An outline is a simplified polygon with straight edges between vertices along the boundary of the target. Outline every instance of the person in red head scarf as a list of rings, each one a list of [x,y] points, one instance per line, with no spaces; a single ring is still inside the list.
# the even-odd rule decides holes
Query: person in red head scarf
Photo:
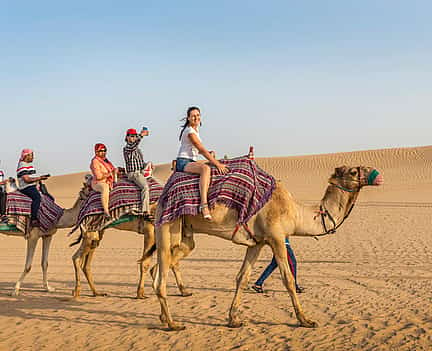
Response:
[[[90,167],[93,177],[91,185],[93,190],[97,191],[101,193],[102,203],[105,215],[107,219],[111,218],[109,211],[109,195],[117,176],[117,170],[110,161],[106,158],[107,149],[105,145],[101,143],[96,143],[94,149],[95,155],[91,161]]]
[[[30,149],[23,149],[21,153],[20,159],[17,168],[18,187],[20,192],[32,199],[31,208],[31,220],[30,227],[38,227],[39,224],[37,216],[40,206],[41,200],[41,196],[37,187],[37,183],[44,180],[48,179],[49,175],[36,176],[36,171],[33,164],[34,156],[34,152]]]

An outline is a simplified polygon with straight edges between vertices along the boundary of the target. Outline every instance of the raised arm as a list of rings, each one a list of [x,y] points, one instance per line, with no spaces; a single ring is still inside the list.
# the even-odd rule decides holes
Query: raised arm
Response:
[[[141,134],[138,135],[135,141],[131,143],[127,143],[125,147],[124,147],[126,152],[131,152],[135,151],[138,147],[143,137],[142,131]]]

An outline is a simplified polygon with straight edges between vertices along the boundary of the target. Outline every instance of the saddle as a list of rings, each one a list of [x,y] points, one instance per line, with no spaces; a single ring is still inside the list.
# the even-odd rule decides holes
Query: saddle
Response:
[[[123,176],[122,172],[120,172],[121,178],[113,185],[113,189],[110,191],[109,208],[110,214],[112,218],[110,221],[106,221],[103,216],[103,210],[100,192],[92,191],[80,211],[78,218],[77,225],[72,229],[71,234],[80,226],[89,231],[101,230],[111,225],[126,215],[139,216],[143,214],[142,210],[141,195],[141,189],[136,185]],[[157,202],[162,192],[163,188],[160,182],[151,176],[146,178],[149,186],[150,204]]]
[[[274,177],[270,175],[260,168],[255,161],[246,156],[236,158],[219,160],[229,168],[229,173],[223,175],[218,173],[217,168],[211,165],[211,182],[208,194],[208,203],[210,208],[214,207],[216,203],[222,203],[227,207],[236,209],[238,213],[238,218],[237,225],[243,226],[253,216],[260,210],[271,197],[276,185]],[[190,215],[194,216],[199,214],[200,199],[199,182],[199,175],[181,172],[174,172],[168,180],[159,201],[160,206],[162,210],[157,222],[156,226],[173,221],[179,217],[185,215]]]
[[[4,217],[5,223],[12,226],[16,226],[17,230],[27,235],[30,228],[31,205],[32,199],[18,191],[14,191],[7,194],[6,205],[6,213]],[[41,204],[38,213],[38,219],[42,233],[48,233],[56,224],[62,215],[63,215],[64,209],[55,203],[51,195],[47,194],[41,193]]]

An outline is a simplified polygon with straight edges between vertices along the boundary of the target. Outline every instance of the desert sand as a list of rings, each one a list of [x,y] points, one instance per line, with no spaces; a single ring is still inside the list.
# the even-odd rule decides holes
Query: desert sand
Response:
[[[309,329],[298,327],[291,302],[277,271],[266,281],[264,294],[257,294],[251,290],[245,291],[242,309],[246,325],[238,329],[230,329],[226,326],[228,309],[233,295],[236,276],[246,248],[206,235],[196,235],[197,248],[182,264],[185,281],[193,293],[193,297],[180,297],[171,274],[169,280],[169,301],[172,314],[188,328],[180,332],[166,332],[159,321],[159,305],[148,278],[146,284],[147,300],[134,299],[138,275],[137,260],[140,256],[143,237],[132,233],[108,230],[95,255],[93,269],[97,286],[107,293],[107,297],[91,297],[87,284],[83,284],[82,298],[76,301],[71,298],[73,283],[72,255],[76,249],[67,246],[77,236],[67,237],[67,230],[58,231],[54,238],[50,256],[49,279],[56,292],[43,292],[39,247],[31,271],[24,283],[20,297],[9,296],[22,270],[25,256],[25,239],[0,234],[0,350],[301,350],[432,350],[432,236],[431,225],[432,203],[432,146],[292,157],[257,158],[258,164],[283,182],[296,198],[307,203],[318,202],[324,193],[328,178],[336,166],[361,164],[376,167],[384,174],[385,184],[380,187],[369,187],[362,190],[359,200],[350,217],[336,234],[317,240],[292,236],[291,243],[298,258],[298,281],[307,290],[299,296],[306,316],[318,322],[319,328]],[[47,185],[62,206],[71,206],[78,192],[84,173],[53,177]],[[252,274],[252,284],[271,258],[271,251],[265,248]],[[155,175],[164,180],[169,176],[169,165],[160,165]]]

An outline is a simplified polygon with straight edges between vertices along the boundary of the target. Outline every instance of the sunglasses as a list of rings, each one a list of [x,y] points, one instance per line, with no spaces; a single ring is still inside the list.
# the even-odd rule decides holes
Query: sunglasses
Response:
[[[135,137],[138,135],[136,134],[127,134],[128,137],[132,136]]]
[[[106,152],[108,150],[105,149],[101,149],[103,150],[98,150],[98,152]]]

